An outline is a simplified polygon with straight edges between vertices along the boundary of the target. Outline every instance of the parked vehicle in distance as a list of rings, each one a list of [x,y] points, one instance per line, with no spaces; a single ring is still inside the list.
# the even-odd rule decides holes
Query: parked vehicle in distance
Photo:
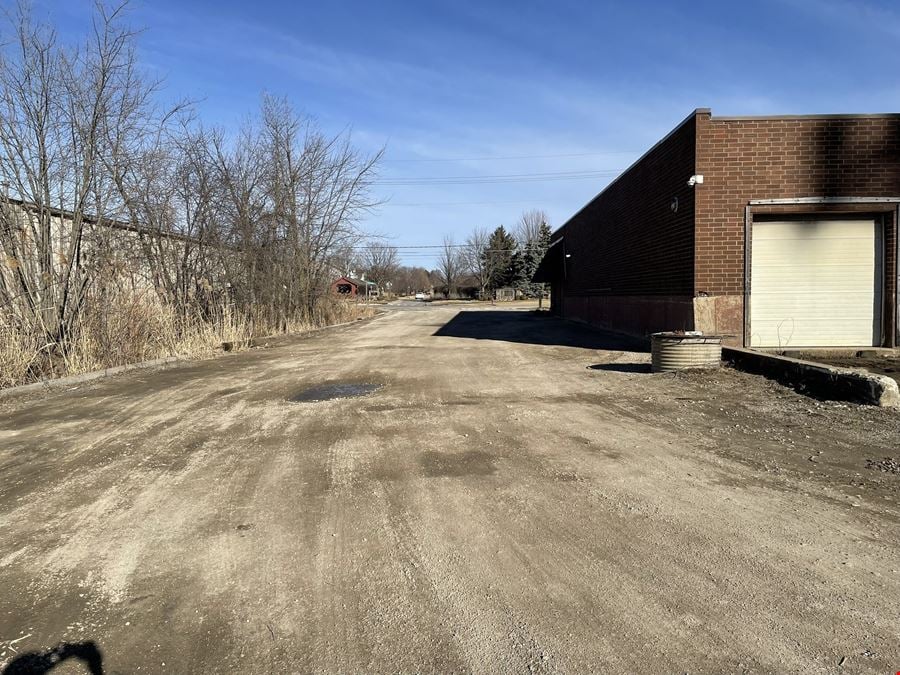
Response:
[[[426,300],[426,296],[425,293],[421,292],[417,292],[415,295],[415,300],[422,300],[422,301]]]

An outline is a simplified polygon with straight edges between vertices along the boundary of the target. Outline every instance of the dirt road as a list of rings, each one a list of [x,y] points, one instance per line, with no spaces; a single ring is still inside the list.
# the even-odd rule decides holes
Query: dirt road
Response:
[[[273,347],[106,380],[68,392],[0,400],[0,664],[63,642],[94,642],[107,672],[475,671],[480,672],[896,672],[900,666],[900,475],[896,474],[900,418],[896,411],[818,402],[758,378],[731,371],[680,376],[648,374],[648,357],[624,341],[528,312],[403,305],[374,320]],[[306,388],[337,383],[381,386],[363,397],[303,402]]]

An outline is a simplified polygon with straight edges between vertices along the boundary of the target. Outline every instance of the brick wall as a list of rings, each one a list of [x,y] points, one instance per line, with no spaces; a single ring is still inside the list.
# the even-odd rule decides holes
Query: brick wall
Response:
[[[566,251],[571,257],[566,259],[565,293],[570,296],[691,296],[693,292],[694,218],[694,194],[687,181],[694,171],[696,137],[694,119],[692,115],[651,150],[636,164],[570,220],[564,229]],[[678,199],[677,211],[672,210],[673,197]]]
[[[714,118],[707,111],[697,114],[696,172],[704,175],[704,185],[696,187],[695,292],[713,295],[742,294],[744,289],[744,210],[750,200],[805,197],[900,197],[900,116],[864,117],[826,117],[751,119]],[[792,210],[811,211],[810,207]]]
[[[808,197],[900,197],[900,115],[775,118],[714,118],[707,110],[698,110],[561,228],[567,254],[563,279],[554,279],[566,315],[634,333],[683,327],[734,335],[733,342],[741,343],[743,327],[745,209],[751,200]],[[804,214],[862,212],[885,217],[885,318],[887,327],[896,326],[895,308],[897,264],[894,258],[897,229],[892,204],[870,205],[815,205],[754,207],[754,213]],[[703,173],[704,183],[693,188],[686,186],[689,176]],[[692,307],[685,309],[683,299],[692,299]],[[678,200],[677,212],[670,208],[674,197]]]

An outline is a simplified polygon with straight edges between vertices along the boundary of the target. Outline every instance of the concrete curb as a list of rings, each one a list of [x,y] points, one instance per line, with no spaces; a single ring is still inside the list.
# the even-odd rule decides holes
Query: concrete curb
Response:
[[[9,388],[0,389],[0,399],[37,391],[43,391],[48,393],[75,385],[112,376],[129,371],[165,366],[170,364],[200,359],[195,357],[177,356],[170,356],[157,359],[114,367],[87,373],[45,380]],[[382,314],[377,312],[375,316],[321,327],[300,333],[292,333],[252,338],[238,342],[237,346],[263,347],[268,340],[283,339],[289,339],[293,337],[303,337],[324,331],[371,321]],[[234,350],[235,343],[222,343],[222,352],[230,352]]]
[[[836,367],[825,364],[771,354],[743,348],[723,346],[723,359],[738,369],[763,376],[793,387],[797,391],[830,400],[843,400],[885,407],[900,408],[900,389],[897,382],[889,377],[852,369]]]
[[[43,380],[28,384],[4,389],[0,389],[0,398],[8,397],[40,390],[48,392],[69,387],[69,386],[104,378],[128,371],[157,367],[181,361],[189,360],[188,357],[171,356],[147,361],[124,365],[86,373],[59,378]]]

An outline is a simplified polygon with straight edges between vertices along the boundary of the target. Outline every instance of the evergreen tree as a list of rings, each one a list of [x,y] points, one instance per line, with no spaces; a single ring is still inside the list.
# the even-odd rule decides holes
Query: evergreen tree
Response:
[[[517,248],[512,257],[511,262],[511,285],[527,297],[530,295],[531,277],[531,273],[530,269],[532,265],[531,253],[527,245],[526,246]]]
[[[541,224],[538,237],[532,246],[533,254],[533,266],[529,280],[533,277],[550,246],[552,231],[545,220]],[[541,283],[532,283],[532,292],[533,296],[542,295],[545,290],[545,284]]]
[[[549,248],[551,241],[552,232],[548,222],[542,222],[540,228],[538,240],[538,246],[540,253],[540,258],[543,258]]]
[[[516,240],[501,224],[490,236],[487,249],[483,252],[485,268],[488,272],[488,289],[492,291],[502,287],[512,285],[514,280],[513,273],[513,255],[516,249]]]

